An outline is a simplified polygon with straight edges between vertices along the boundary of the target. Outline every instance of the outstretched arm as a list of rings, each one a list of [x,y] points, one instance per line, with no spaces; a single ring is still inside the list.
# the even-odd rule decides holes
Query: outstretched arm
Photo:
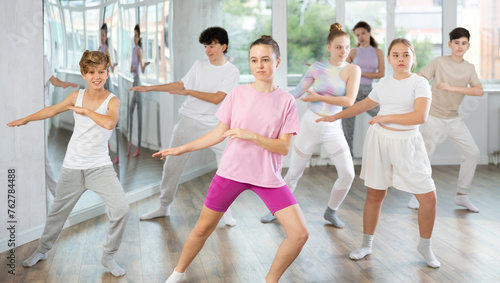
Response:
[[[179,82],[175,82],[167,84],[150,86],[136,86],[129,89],[130,90],[141,92],[157,91],[166,92],[170,92],[176,90],[182,90],[184,89],[184,85],[182,81],[177,81]]]
[[[79,86],[78,85],[74,83],[69,82],[65,82],[60,80],[54,76],[51,76],[51,78],[49,80],[53,86],[54,85],[56,87],[60,87],[64,88],[71,87],[75,88]]]
[[[78,114],[87,116],[100,126],[109,130],[112,130],[116,125],[118,121],[119,115],[120,100],[116,97],[110,99],[108,106],[108,111],[106,115],[100,114],[86,108],[81,107],[77,107],[73,105],[67,108],[74,111]]]
[[[369,122],[370,126],[376,123],[394,123],[402,125],[416,125],[423,124],[426,120],[429,112],[431,101],[429,98],[423,97],[419,97],[415,99],[415,104],[414,111],[409,113],[401,114],[397,114],[376,116],[372,118]]]
[[[181,155],[185,153],[200,150],[212,146],[221,142],[225,139],[224,133],[229,129],[229,125],[219,122],[218,126],[213,130],[209,132],[203,136],[193,141],[181,146],[173,148],[167,148],[155,153],[151,156],[156,157],[161,156],[161,159],[163,159],[167,156],[174,156]]]
[[[222,102],[226,96],[226,92],[219,91],[215,93],[210,93],[192,90],[184,89],[175,89],[170,91],[171,94],[185,95],[189,95],[197,98],[201,100],[215,104],[218,104]]]
[[[352,117],[360,114],[372,109],[378,105],[378,103],[372,100],[368,97],[356,103],[352,106],[334,115],[321,118],[316,120],[316,122],[333,122],[339,119],[342,119]]]
[[[33,121],[43,120],[54,116],[60,113],[67,111],[68,107],[72,106],[76,103],[76,99],[78,95],[78,91],[74,91],[69,95],[61,102],[57,104],[50,106],[46,107],[39,111],[26,117],[10,122],[7,124],[9,127],[13,127],[25,125]]]

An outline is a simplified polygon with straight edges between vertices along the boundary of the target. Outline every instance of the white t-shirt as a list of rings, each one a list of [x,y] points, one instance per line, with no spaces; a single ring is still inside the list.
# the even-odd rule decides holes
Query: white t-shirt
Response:
[[[44,99],[45,107],[49,106],[49,93],[50,79],[53,75],[52,71],[51,70],[50,64],[48,60],[46,55],[44,55],[44,84],[45,82],[44,91]]]
[[[234,87],[238,85],[239,81],[240,73],[238,69],[234,64],[227,62],[223,65],[219,66],[213,65],[207,59],[196,61],[186,75],[182,79],[185,89],[193,90],[202,92],[215,93],[220,91],[227,94]],[[207,124],[218,124],[218,119],[214,116],[220,104],[215,104],[201,100],[192,96],[188,96],[179,110],[179,113],[190,117]]]
[[[415,99],[421,97],[432,99],[432,95],[428,81],[423,77],[417,75],[417,74],[413,74],[409,77],[402,80],[397,80],[392,76],[388,76],[384,77],[378,82],[370,93],[368,97],[380,105],[380,110],[377,116],[396,114],[405,114],[414,111],[415,105]],[[385,126],[397,129],[402,129],[406,130],[413,129],[417,129],[419,125],[404,125],[392,123],[386,123]]]

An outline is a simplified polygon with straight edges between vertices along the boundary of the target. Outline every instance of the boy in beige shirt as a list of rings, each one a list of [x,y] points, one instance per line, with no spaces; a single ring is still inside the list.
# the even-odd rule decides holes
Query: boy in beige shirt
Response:
[[[451,56],[441,56],[436,58],[423,68],[418,74],[429,80],[433,78],[432,89],[432,101],[428,119],[420,128],[429,158],[433,155],[435,150],[447,137],[451,139],[459,151],[461,158],[457,192],[455,199],[455,204],[462,206],[473,212],[479,212],[479,209],[472,204],[468,197],[468,193],[476,168],[480,152],[462,118],[458,114],[458,109],[465,95],[474,96],[483,96],[483,89],[475,69],[474,65],[464,60],[463,56],[470,47],[469,41],[470,37],[468,30],[459,27],[450,32],[450,40],[448,44],[452,51]],[[419,203],[413,195],[407,206],[413,209],[418,209]]]

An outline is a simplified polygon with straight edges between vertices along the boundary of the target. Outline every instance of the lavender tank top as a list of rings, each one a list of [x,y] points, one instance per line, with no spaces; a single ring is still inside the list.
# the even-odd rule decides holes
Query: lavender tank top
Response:
[[[133,74],[133,77],[137,76],[139,72],[139,59],[137,54],[140,47],[138,46],[140,45],[136,45],[133,51],[132,60],[132,64],[131,66],[136,69],[135,70]]]
[[[104,52],[107,50],[107,46],[108,45],[104,44],[100,46],[99,51]]]
[[[372,73],[377,71],[379,65],[379,61],[376,53],[376,49],[372,46],[366,47],[362,47],[360,46],[356,48],[356,56],[352,63],[359,66],[362,72]],[[362,75],[360,82],[361,85],[371,85],[373,80],[374,79],[363,77]]]

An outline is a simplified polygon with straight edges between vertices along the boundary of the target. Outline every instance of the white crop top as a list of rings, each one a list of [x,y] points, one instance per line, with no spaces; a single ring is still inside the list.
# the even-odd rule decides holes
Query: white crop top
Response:
[[[426,79],[415,74],[413,74],[409,77],[401,80],[396,80],[392,75],[384,77],[378,82],[370,93],[368,97],[380,105],[379,115],[404,114],[413,112],[415,108],[415,99],[421,97],[432,99],[432,96],[429,84]],[[407,130],[418,129],[419,125],[404,125],[392,123],[386,123],[385,126],[397,129]]]

